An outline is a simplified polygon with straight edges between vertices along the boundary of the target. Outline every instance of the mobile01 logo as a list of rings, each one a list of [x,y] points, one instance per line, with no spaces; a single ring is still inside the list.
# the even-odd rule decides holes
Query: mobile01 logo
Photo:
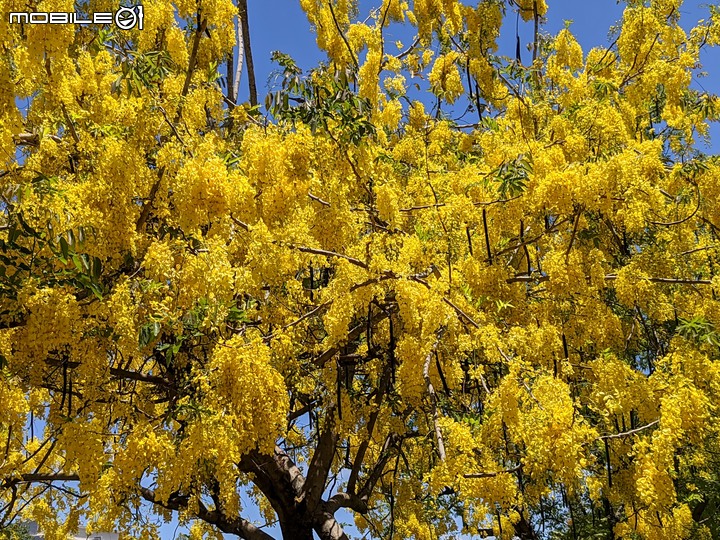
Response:
[[[101,12],[90,14],[86,16],[70,12],[10,12],[9,17],[10,24],[29,24],[33,25],[54,24],[68,24],[87,25],[91,24],[108,25],[115,24],[120,30],[143,29],[143,19],[144,15],[142,4],[130,7],[120,7],[116,12]]]

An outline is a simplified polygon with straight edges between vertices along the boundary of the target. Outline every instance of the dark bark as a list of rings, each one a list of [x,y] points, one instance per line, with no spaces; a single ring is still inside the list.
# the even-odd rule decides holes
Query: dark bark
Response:
[[[253,482],[261,490],[276,512],[284,539],[312,540],[314,529],[322,540],[344,540],[348,538],[333,516],[334,512],[343,505],[329,504],[321,498],[328,472],[335,451],[334,421],[329,421],[320,437],[321,441],[310,466],[308,478],[314,478],[312,482],[306,480],[292,460],[282,449],[276,447],[273,457],[255,451],[245,456],[239,464],[241,471],[253,474]]]
[[[224,515],[221,511],[215,510],[208,510],[204,505],[200,504],[197,513],[198,518],[217,527],[221,531],[227,533],[234,534],[245,540],[274,540],[271,536],[249,522],[239,517],[229,517]],[[187,507],[189,497],[177,494],[173,494],[167,501],[161,501],[156,498],[154,491],[141,487],[140,490],[142,497],[149,502],[159,505],[171,510],[180,510]]]
[[[538,540],[538,537],[531,525],[528,521],[525,516],[521,514],[520,520],[516,523],[514,527],[516,535],[522,540]]]
[[[238,7],[241,24],[245,61],[248,77],[250,105],[254,106],[258,105],[258,100],[251,44],[248,15],[247,0],[238,0]]]

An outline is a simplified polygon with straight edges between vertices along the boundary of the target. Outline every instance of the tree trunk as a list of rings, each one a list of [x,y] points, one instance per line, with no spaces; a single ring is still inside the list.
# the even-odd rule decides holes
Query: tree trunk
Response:
[[[324,512],[320,518],[320,523],[314,528],[321,540],[349,540],[341,527],[332,514]]]
[[[280,521],[280,525],[283,539],[286,540],[292,539],[303,540],[313,540],[313,531],[312,527],[297,516],[293,516],[292,518]]]

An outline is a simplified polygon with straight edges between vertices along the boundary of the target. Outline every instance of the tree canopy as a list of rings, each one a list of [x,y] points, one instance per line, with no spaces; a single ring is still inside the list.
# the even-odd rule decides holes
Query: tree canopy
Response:
[[[710,122],[718,120],[718,98],[690,86],[704,48],[720,44],[720,10],[714,8],[689,32],[679,25],[681,0],[629,0],[609,46],[583,51],[569,28],[545,35],[546,1],[379,0],[368,16],[352,0],[300,0],[328,62],[306,73],[282,52],[275,55],[283,82],[263,104],[238,102],[233,51],[241,35],[245,67],[252,59],[245,0],[154,0],[144,5],[144,29],[124,30],[105,26],[10,24],[7,13],[27,8],[24,1],[0,0],[0,453],[0,528],[22,518],[36,520],[52,540],[86,522],[89,530],[118,529],[143,540],[158,534],[149,514],[193,524],[193,539],[227,532],[249,540],[273,538],[248,510],[254,505],[268,522],[278,521],[284,540],[344,540],[349,534],[335,517],[341,509],[353,513],[356,528],[372,538],[434,540],[460,534],[528,539],[613,538],[646,539],[720,538],[720,392],[719,159],[699,151]],[[516,13],[535,28],[528,59],[502,57],[496,49],[504,18]],[[118,7],[108,0],[43,0],[36,10],[93,13]],[[390,44],[385,35],[405,24],[413,42]],[[467,109],[462,122],[451,119],[449,106]]]

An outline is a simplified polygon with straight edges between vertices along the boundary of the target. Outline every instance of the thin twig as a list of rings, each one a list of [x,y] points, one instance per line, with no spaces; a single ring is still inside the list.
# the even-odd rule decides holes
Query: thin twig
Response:
[[[463,318],[473,326],[479,329],[480,327],[477,322],[476,322],[462,310],[456,305],[451,301],[445,297],[443,297],[443,302],[453,308],[457,314]]]
[[[242,228],[246,231],[250,231],[250,226],[247,224],[241,221],[236,218],[231,214],[230,217],[233,222],[234,223]]]
[[[349,261],[350,263],[367,270],[369,267],[367,264],[360,260],[347,255],[331,251],[307,247],[305,246],[299,246],[290,244],[289,247],[293,249],[306,253],[325,256],[330,257],[335,257],[342,258]]]
[[[565,260],[566,264],[567,264],[576,236],[582,211],[582,209],[579,209],[575,216],[572,233],[568,247],[565,254]]]
[[[644,278],[644,280],[655,283],[693,285],[712,285],[712,280],[704,279],[665,278],[657,277]],[[506,283],[519,283],[542,282],[550,280],[550,276],[544,275],[520,274],[513,277],[506,279]],[[609,281],[613,281],[617,279],[617,274],[609,274],[604,276],[604,280]]]
[[[463,477],[467,479],[471,479],[490,478],[495,477],[501,474],[511,474],[520,470],[522,468],[521,464],[511,468],[494,472],[484,472],[472,473],[464,474]]]
[[[402,212],[412,212],[418,210],[437,208],[446,206],[446,203],[438,203],[436,204],[432,204],[416,206],[411,207],[407,208],[403,208],[398,211]]]
[[[316,196],[311,193],[308,193],[308,197],[314,201],[315,201],[326,207],[330,207],[331,205],[330,203]]]
[[[288,324],[282,328],[286,330],[315,315],[322,311],[324,309],[328,307],[332,304],[332,300],[319,305],[315,308],[294,321]]]
[[[359,69],[359,63],[344,33],[341,28],[338,20],[335,13],[333,5],[333,0],[328,0],[328,4],[330,11],[332,17],[337,30],[341,37],[349,52],[355,67]]]
[[[656,225],[663,226],[667,226],[667,227],[676,225],[681,224],[689,220],[696,215],[700,208],[701,200],[700,191],[699,186],[696,185],[697,195],[697,203],[695,208],[691,214],[684,218],[671,222],[666,222],[650,221],[651,224]]]
[[[409,55],[420,42],[420,40],[419,35],[410,46],[404,51],[397,55],[396,59],[400,60]]]
[[[179,133],[175,125],[169,118],[166,111],[162,106],[158,105],[158,108],[161,112],[166,122],[170,127],[173,133],[178,140],[186,150],[191,157],[194,157],[192,153],[188,148],[185,142]]]

